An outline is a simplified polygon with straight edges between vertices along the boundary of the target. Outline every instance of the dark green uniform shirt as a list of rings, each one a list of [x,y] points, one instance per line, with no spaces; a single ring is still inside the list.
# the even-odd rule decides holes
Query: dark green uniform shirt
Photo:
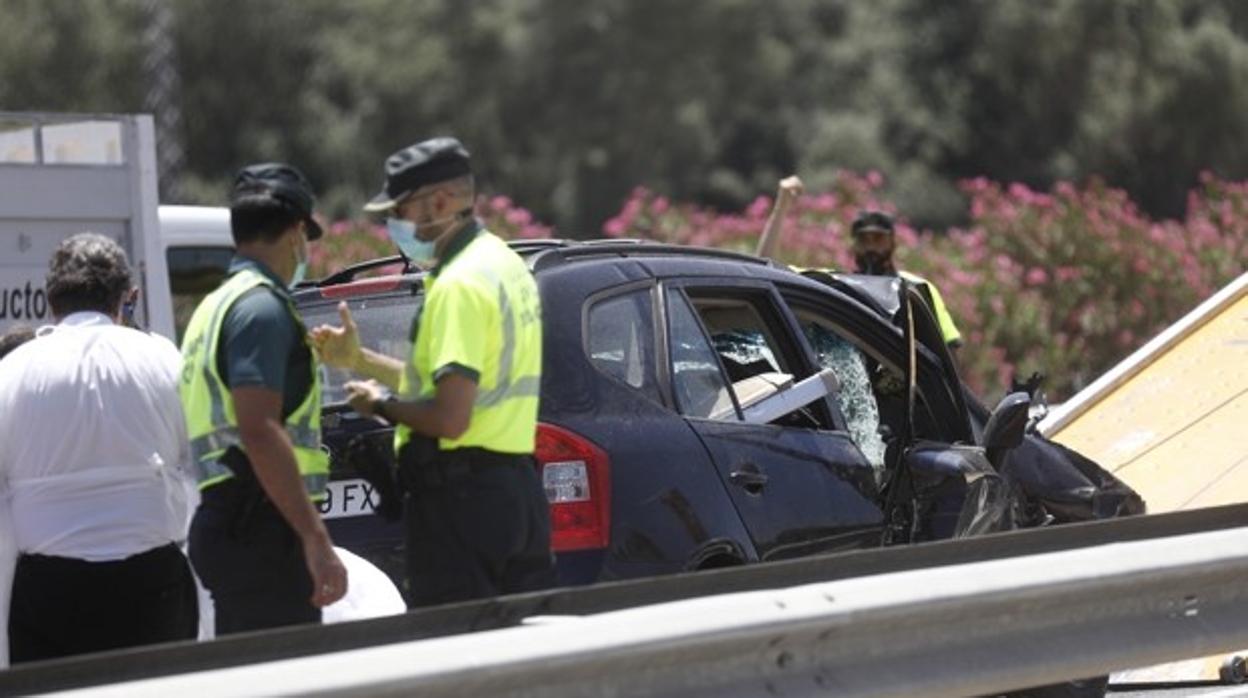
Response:
[[[231,275],[245,268],[253,269],[272,280],[281,291],[262,286],[251,290],[231,306],[224,319],[217,353],[218,371],[229,388],[250,386],[262,387],[282,393],[282,417],[287,417],[299,407],[311,385],[310,363],[312,354],[301,336],[303,329],[294,321],[289,310],[290,296],[285,290],[285,283],[261,262],[239,255],[232,260],[229,270]]]

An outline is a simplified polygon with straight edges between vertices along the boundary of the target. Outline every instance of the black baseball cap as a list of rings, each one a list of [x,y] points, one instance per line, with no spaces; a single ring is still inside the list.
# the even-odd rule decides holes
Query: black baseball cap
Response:
[[[266,199],[281,201],[302,215],[307,225],[307,240],[317,240],[324,234],[321,226],[313,217],[315,199],[309,182],[299,170],[290,165],[282,163],[262,163],[248,166],[239,171],[235,178],[231,198],[231,205],[237,205],[247,200]]]
[[[385,162],[385,180],[382,191],[364,206],[364,210],[370,212],[385,211],[392,208],[406,196],[424,186],[457,178],[471,173],[469,151],[454,137],[439,137],[423,141],[395,152]]]
[[[853,221],[851,227],[851,234],[855,235],[868,232],[884,232],[894,234],[894,221],[891,215],[879,210],[865,210],[859,212]]]

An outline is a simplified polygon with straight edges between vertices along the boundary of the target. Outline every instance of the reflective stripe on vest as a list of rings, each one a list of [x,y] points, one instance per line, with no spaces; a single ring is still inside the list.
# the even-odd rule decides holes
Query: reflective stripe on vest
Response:
[[[492,406],[512,397],[538,397],[540,387],[540,377],[529,375],[519,377],[513,380],[511,374],[515,353],[516,333],[513,309],[507,291],[506,286],[500,278],[490,270],[484,268],[479,270],[483,276],[490,280],[497,289],[502,328],[502,348],[495,387],[488,391],[479,392],[475,401],[476,405],[483,407]]]
[[[229,447],[243,447],[236,420],[224,383],[217,373],[216,359],[220,334],[227,309],[246,293],[259,286],[274,286],[273,282],[254,270],[246,269],[234,275],[202,302],[189,323],[183,346],[184,367],[179,386],[187,421],[193,459],[196,466],[199,489],[206,489],[233,476],[233,472],[219,460]],[[328,455],[321,450],[320,413],[320,382],[314,354],[311,367],[312,379],[308,393],[297,409],[286,420],[285,429],[292,442],[296,462],[306,490],[314,500],[324,498],[329,468]],[[287,302],[287,306],[299,329],[303,326],[295,309]]]

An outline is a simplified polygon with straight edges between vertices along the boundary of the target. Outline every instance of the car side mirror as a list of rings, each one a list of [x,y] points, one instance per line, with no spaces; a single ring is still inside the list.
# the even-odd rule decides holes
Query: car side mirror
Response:
[[[1000,466],[1000,458],[1006,452],[1022,443],[1028,421],[1031,401],[1030,396],[1024,392],[1016,392],[1006,395],[993,411],[986,424],[983,434],[983,445],[991,463]]]

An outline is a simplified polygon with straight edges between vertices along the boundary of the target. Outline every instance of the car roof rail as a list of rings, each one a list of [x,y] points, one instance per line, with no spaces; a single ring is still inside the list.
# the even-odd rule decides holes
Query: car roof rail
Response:
[[[641,239],[601,239],[580,242],[574,245],[555,247],[541,252],[529,260],[529,266],[534,272],[580,259],[613,256],[623,257],[638,256],[680,256],[710,258],[767,266],[775,266],[771,260],[746,253],[713,248],[664,243]]]
[[[519,254],[523,255],[537,253],[545,250],[566,247],[570,245],[579,244],[575,241],[565,239],[547,238],[539,238],[535,239],[513,239],[507,241],[508,246]]]
[[[644,239],[616,238],[580,241],[563,239],[544,238],[509,240],[507,245],[519,254],[529,258],[529,267],[533,272],[574,260],[594,257],[652,255],[707,257],[768,266],[774,265],[771,260],[740,252],[712,248],[663,243]],[[375,269],[400,263],[404,265],[403,274],[420,271],[402,254],[368,260],[347,266],[321,279],[302,282],[300,288],[318,288],[352,282],[359,274]]]
[[[404,273],[417,271],[406,257],[401,254],[368,260],[350,265],[323,278],[306,284],[313,287],[323,287],[352,282],[358,274],[371,270],[400,263],[404,264]]]
[[[403,274],[419,271],[406,257],[400,254],[368,260],[350,265],[321,279],[304,282],[298,285],[305,288],[316,288],[352,282],[357,275],[370,270],[404,262]],[[568,245],[570,241],[559,239],[525,239],[508,241],[508,245],[520,255],[534,254],[541,251]]]

